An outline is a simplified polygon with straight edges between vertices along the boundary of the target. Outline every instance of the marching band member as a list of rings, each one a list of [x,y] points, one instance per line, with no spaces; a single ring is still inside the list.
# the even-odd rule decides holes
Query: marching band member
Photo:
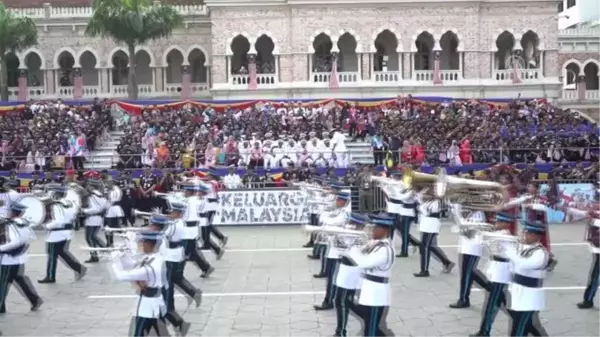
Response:
[[[168,336],[168,332],[164,323],[163,316],[166,312],[166,305],[161,293],[161,289],[168,284],[165,278],[165,262],[161,256],[156,252],[163,234],[158,231],[147,231],[142,233],[138,236],[139,244],[138,249],[143,256],[139,262],[130,255],[123,255],[115,260],[111,268],[112,273],[115,279],[120,281],[135,282],[139,289],[139,296],[136,300],[134,316],[131,323],[130,336],[135,337],[149,336],[152,330],[156,336]]]
[[[346,329],[348,321],[349,312],[357,289],[360,289],[361,279],[361,270],[357,267],[349,264],[347,259],[341,259],[337,274],[334,283],[336,290],[334,301],[336,311],[337,323],[334,336],[346,337],[347,333]],[[369,217],[356,213],[351,213],[348,223],[359,227],[363,227],[369,223]]]
[[[183,185],[185,201],[187,205],[185,219],[185,223],[186,229],[183,235],[184,252],[187,261],[194,262],[203,272],[201,277],[206,278],[214,271],[214,268],[209,264],[201,251],[197,247],[198,234],[206,225],[204,220],[200,216],[203,212],[205,201],[197,197],[200,190],[208,188],[203,184],[188,184]],[[182,268],[185,267],[185,262]]]
[[[587,217],[589,220],[587,228],[586,239],[588,241],[590,250],[593,256],[587,284],[586,288],[584,292],[583,301],[577,304],[578,308],[583,309],[589,309],[594,307],[594,298],[597,292],[600,281],[600,207],[598,203],[598,191],[595,196],[595,203],[593,204],[593,208],[588,211],[581,210],[569,207],[564,209],[565,213],[578,218]]]
[[[211,220],[214,215],[212,209],[214,209],[214,203],[212,205],[209,197],[213,191],[214,187],[207,184],[201,184],[201,185],[197,192],[202,201],[202,206],[199,215],[201,219],[199,224],[200,228],[200,236],[202,243],[200,250],[212,250],[215,254],[218,260],[220,260],[224,254],[225,250],[211,239]]]
[[[335,293],[334,277],[336,272],[340,257],[339,256],[339,250],[330,243],[325,254],[326,254],[326,261],[325,272],[327,276],[327,286],[325,296],[321,305],[315,305],[314,308],[319,311],[333,309],[333,297]],[[351,195],[348,193],[339,191],[336,196],[336,209],[330,212],[322,213],[320,221],[323,226],[333,226],[338,227],[344,225],[349,217],[349,212],[346,206],[351,201]]]
[[[95,180],[88,180],[87,182],[89,191],[88,202],[88,207],[82,209],[81,211],[85,216],[85,220],[84,224],[85,228],[85,237],[87,245],[93,248],[99,248],[106,247],[106,244],[100,240],[98,236],[99,232],[103,225],[104,218],[103,218],[108,206],[108,200],[106,199],[101,191],[102,187],[102,182]],[[86,260],[85,263],[95,263],[99,262],[97,251],[90,250],[90,259]]]
[[[481,336],[485,337],[490,336],[492,327],[499,309],[507,304],[505,292],[512,279],[511,263],[502,251],[491,256],[491,260],[488,265],[486,272],[489,283],[488,291],[483,307],[483,313],[479,331],[469,336],[473,337]],[[496,232],[508,235],[514,235],[513,231],[515,219],[511,213],[497,212],[495,224]]]
[[[541,243],[541,239],[547,228],[547,224],[537,221],[524,223],[524,233],[522,237],[520,247],[510,247],[505,244],[501,245],[504,253],[511,263],[514,277],[509,285],[510,299],[510,306],[509,311],[512,321],[509,336],[526,336],[530,334],[537,336],[549,336],[541,325],[538,312],[544,308],[544,291],[542,286],[550,256],[548,252]]]
[[[219,203],[218,192],[221,186],[219,182],[219,176],[215,169],[211,169],[210,172],[211,179],[210,182],[210,189],[205,197],[206,201],[205,209],[207,214],[207,219],[208,223],[207,227],[210,233],[216,236],[220,242],[222,247],[226,246],[228,239],[228,237],[224,235],[214,223],[214,218],[217,211],[219,207]],[[203,243],[206,245],[206,242]]]
[[[6,223],[0,224],[0,226],[6,226],[4,230],[6,234],[7,243],[0,244],[0,315],[6,312],[5,302],[11,285],[14,282],[31,304],[31,311],[36,311],[44,303],[33,286],[29,277],[24,274],[25,268],[25,264],[28,259],[28,254],[29,242],[36,238],[29,226],[28,221],[20,217],[27,207],[15,202],[11,206],[11,213],[8,219],[5,219]]]
[[[10,214],[11,210],[10,206],[14,202],[19,199],[19,193],[11,187],[11,184],[7,182],[4,177],[0,177],[0,216],[6,217]]]
[[[472,230],[463,230],[460,234],[459,243],[459,253],[461,261],[460,292],[458,301],[449,305],[450,308],[458,309],[470,307],[470,296],[473,280],[484,289],[488,289],[488,282],[486,278],[477,267],[480,258],[483,252],[483,246],[479,239],[475,236],[476,232]],[[485,223],[485,215],[482,211],[472,211],[467,218],[469,222]]]
[[[50,205],[50,209],[47,213],[47,222],[43,225],[48,231],[46,239],[47,247],[47,266],[45,278],[38,280],[38,283],[56,283],[56,270],[59,256],[63,262],[76,273],[76,280],[80,280],[87,273],[87,268],[80,263],[69,251],[69,246],[72,235],[74,215],[75,215],[74,206],[68,201],[62,199],[66,191],[66,187],[58,185],[54,186],[50,186],[49,189],[54,191],[53,196],[56,200]]]
[[[396,256],[403,258],[408,256],[408,246],[411,245],[415,247],[420,247],[420,242],[410,234],[410,230],[411,224],[417,220],[417,209],[418,205],[415,194],[413,189],[406,189],[398,188],[393,198],[388,201],[392,202],[395,206],[395,210],[398,215],[398,219],[395,224],[396,229],[399,231],[402,239],[401,252]],[[396,170],[392,170],[390,177],[397,179],[401,178],[401,172]]]
[[[309,217],[308,221],[310,226],[319,226],[319,215],[322,211],[322,207],[321,202],[325,200],[322,193],[314,192],[307,200],[307,207],[309,211]],[[320,248],[321,244],[314,242],[317,233],[312,233],[309,242],[302,247],[307,248],[313,248],[312,254],[308,255],[308,258],[313,259],[319,259]],[[316,180],[311,179],[313,183]]]
[[[361,250],[355,248],[341,254],[345,263],[356,267],[362,271],[362,277],[359,296],[357,305],[352,305],[351,310],[361,318],[363,327],[363,336],[395,336],[387,327],[386,320],[387,312],[391,303],[391,291],[389,280],[395,259],[395,251],[390,236],[394,226],[394,218],[375,214],[369,216],[372,225],[371,234],[372,241]]]
[[[335,181],[323,181],[322,183],[324,188],[329,192],[321,196],[322,203],[323,204],[319,205],[318,212],[319,212],[316,216],[316,223],[321,226],[321,217],[328,207],[327,205],[332,205],[335,207],[337,197],[337,193],[341,188],[339,184]],[[327,250],[328,244],[324,243],[321,243],[317,246],[313,247],[313,256],[320,258],[321,264],[320,273],[312,275],[315,278],[327,278],[327,266],[328,268],[327,259]],[[307,257],[312,258],[312,256],[310,255]]]
[[[418,194],[417,198],[419,205],[419,229],[421,232],[420,259],[420,272],[413,275],[416,277],[429,277],[429,265],[432,253],[442,262],[444,267],[443,272],[449,274],[455,265],[437,245],[437,237],[439,234],[441,226],[441,221],[442,203],[441,199],[427,194],[427,188]]]
[[[121,224],[121,220],[124,215],[123,210],[120,205],[122,196],[122,192],[120,188],[114,184],[116,183],[110,175],[105,181],[107,189],[108,208],[105,215],[106,223],[107,227],[112,228],[119,228]],[[112,247],[114,243],[113,232],[106,232],[107,246]]]

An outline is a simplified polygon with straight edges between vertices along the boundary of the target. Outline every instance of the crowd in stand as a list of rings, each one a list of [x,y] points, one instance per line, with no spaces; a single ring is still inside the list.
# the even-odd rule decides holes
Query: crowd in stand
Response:
[[[493,105],[475,101],[461,102],[449,102],[433,105],[422,103],[407,97],[385,106],[361,107],[351,104],[343,106],[329,106],[295,103],[265,104],[243,109],[226,108],[224,112],[217,112],[212,107],[171,110],[161,110],[150,107],[144,109],[142,115],[131,119],[126,126],[127,135],[119,148],[120,166],[133,168],[148,165],[160,167],[195,167],[219,165],[241,165],[260,160],[265,166],[278,167],[291,162],[299,166],[334,166],[331,147],[327,140],[335,129],[347,128],[350,136],[346,141],[370,141],[374,164],[379,165],[392,163],[437,165],[462,165],[474,163],[557,163],[590,161],[597,162],[599,153],[598,127],[575,112],[558,109],[539,100],[525,101],[516,100],[506,105]]]
[[[0,118],[0,125],[1,155],[0,170],[22,170],[26,171],[60,169],[71,167],[78,169],[83,169],[83,163],[88,152],[94,149],[97,142],[104,138],[112,122],[110,110],[102,101],[96,101],[90,106],[72,106],[66,105],[60,100],[46,101],[31,102],[22,110],[17,109],[4,113]]]

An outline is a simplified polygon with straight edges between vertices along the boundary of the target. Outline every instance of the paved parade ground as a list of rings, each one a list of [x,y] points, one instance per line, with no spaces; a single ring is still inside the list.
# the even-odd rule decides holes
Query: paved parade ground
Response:
[[[215,261],[212,253],[206,253],[216,270],[209,279],[203,280],[195,266],[188,265],[186,275],[191,282],[204,291],[205,296],[201,308],[186,308],[187,303],[183,297],[176,298],[176,306],[185,319],[192,323],[189,336],[332,336],[335,326],[335,311],[316,312],[312,305],[322,302],[325,280],[311,277],[319,268],[319,262],[305,258],[309,250],[300,248],[306,240],[299,227],[268,227],[223,228],[229,239],[228,250],[221,261]],[[0,328],[6,336],[124,336],[128,334],[129,321],[136,298],[132,284],[115,283],[110,277],[105,264],[93,264],[83,280],[75,283],[73,273],[61,264],[58,270],[57,285],[38,285],[36,281],[44,276],[45,264],[43,235],[40,231],[38,240],[30,248],[31,257],[27,267],[27,273],[46,302],[38,312],[29,312],[29,304],[13,287],[7,301],[7,314],[0,316]],[[431,278],[415,278],[411,275],[419,270],[418,255],[406,259],[397,259],[391,281],[393,291],[393,304],[387,317],[388,325],[398,336],[465,336],[478,330],[483,293],[476,288],[471,297],[472,307],[468,309],[451,309],[447,306],[458,299],[458,265],[450,275],[441,274],[441,265],[432,259]],[[553,250],[560,263],[546,279],[546,310],[541,313],[542,322],[551,336],[599,336],[599,313],[597,309],[580,310],[574,305],[581,300],[592,256],[583,242],[584,225],[572,225],[555,225],[552,229]],[[458,238],[445,229],[440,238],[440,243],[450,258],[456,261]],[[508,323],[505,314],[500,312],[492,335],[503,336],[507,335]],[[82,261],[88,256],[78,248],[84,243],[82,232],[78,232],[71,246],[72,252]],[[360,325],[351,316],[348,336],[357,336]],[[483,271],[485,264],[483,260],[479,266]]]

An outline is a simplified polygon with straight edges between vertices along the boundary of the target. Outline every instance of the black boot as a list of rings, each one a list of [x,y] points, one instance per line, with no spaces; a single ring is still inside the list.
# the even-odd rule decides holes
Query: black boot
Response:
[[[590,309],[594,307],[594,306],[593,302],[588,301],[584,301],[579,303],[578,302],[577,307],[580,309]]]
[[[457,309],[467,308],[471,306],[470,305],[469,301],[458,300],[457,302],[449,305],[450,308]]]

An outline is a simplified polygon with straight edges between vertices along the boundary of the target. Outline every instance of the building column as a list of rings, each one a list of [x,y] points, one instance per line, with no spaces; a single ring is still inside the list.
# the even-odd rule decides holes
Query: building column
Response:
[[[79,99],[83,97],[83,84],[82,73],[81,68],[74,68],[73,71],[73,75],[74,75],[73,79],[73,83],[74,87],[73,90],[73,95],[75,99]]]
[[[182,68],[181,99],[183,100],[187,100],[191,98],[191,80],[190,67],[187,65],[183,65]]]
[[[579,75],[577,78],[577,87],[578,99],[581,100],[585,100],[585,96],[587,88],[585,75]]]
[[[20,68],[19,70],[18,87],[18,100],[21,101],[27,101],[28,95],[28,70],[24,68]]]

